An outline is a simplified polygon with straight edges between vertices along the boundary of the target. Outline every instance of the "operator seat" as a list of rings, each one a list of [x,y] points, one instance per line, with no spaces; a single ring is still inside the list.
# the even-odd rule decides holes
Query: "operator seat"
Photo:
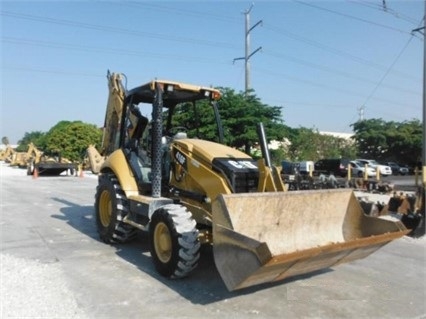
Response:
[[[152,179],[151,172],[151,161],[148,155],[146,150],[141,147],[141,142],[142,136],[148,124],[148,119],[139,113],[138,116],[138,120],[130,138],[128,142],[128,146],[127,153],[132,170],[136,176],[139,191],[145,194],[150,194],[152,190],[152,186],[151,183]]]

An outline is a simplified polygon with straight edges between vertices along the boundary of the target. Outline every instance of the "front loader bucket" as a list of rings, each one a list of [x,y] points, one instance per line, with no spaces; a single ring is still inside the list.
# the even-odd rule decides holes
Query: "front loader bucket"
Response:
[[[227,287],[230,291],[263,283],[277,281],[292,276],[308,273],[365,257],[391,241],[403,236],[409,232],[401,222],[382,219],[365,215],[351,189],[329,190],[259,193],[220,195],[213,204],[213,247],[215,263],[218,270]]]

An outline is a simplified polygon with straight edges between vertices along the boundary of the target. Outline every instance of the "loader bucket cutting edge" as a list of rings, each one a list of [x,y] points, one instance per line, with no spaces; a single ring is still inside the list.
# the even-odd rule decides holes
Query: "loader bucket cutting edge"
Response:
[[[392,240],[402,237],[409,232],[401,222],[382,219],[365,215],[351,189],[306,191],[220,195],[213,203],[213,252],[216,266],[229,291],[231,291],[263,283],[277,281],[292,276],[308,273],[366,257]]]

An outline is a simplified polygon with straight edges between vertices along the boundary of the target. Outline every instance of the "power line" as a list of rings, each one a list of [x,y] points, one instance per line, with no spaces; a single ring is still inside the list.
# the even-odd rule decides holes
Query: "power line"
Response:
[[[25,15],[25,18],[21,16],[20,18],[29,20],[33,20],[41,22],[72,26],[81,27],[103,31],[108,32],[113,32],[124,33],[132,35],[146,36],[150,36],[154,37],[159,36],[165,36],[151,33],[140,32],[124,29],[89,24],[76,22],[68,20],[61,20],[43,17],[40,17]],[[123,54],[151,54],[158,57],[165,57],[165,55],[157,55],[154,53],[139,52],[119,50],[111,50],[107,51],[100,51],[103,52]],[[327,48],[326,46],[317,42],[312,41],[305,39],[308,41],[301,41],[307,43],[310,41],[311,46],[317,44],[318,47]],[[80,47],[80,50],[108,50],[104,48]],[[384,69],[389,73],[387,68],[370,62],[370,66],[375,67],[379,69]],[[349,54],[345,56],[348,57],[352,56],[355,60],[369,62]],[[344,53],[341,51],[328,47],[328,48],[335,51],[335,54]],[[202,44],[208,45],[212,45],[217,46],[214,41],[207,43]],[[182,41],[177,37],[171,37],[176,41],[185,42],[189,41]],[[197,41],[199,40],[193,39],[183,38],[186,40]],[[47,46],[52,44],[43,43],[45,44],[38,44]],[[0,13],[4,16],[3,12]],[[198,15],[195,12],[194,15]],[[303,39],[301,36],[299,39]],[[74,49],[78,49],[76,46]],[[340,55],[344,57],[344,54]],[[392,72],[396,73],[395,71]],[[7,17],[7,11],[6,14]],[[201,18],[201,12],[200,15]]]
[[[372,97],[376,92],[378,88],[382,85],[383,82],[394,66],[405,51],[408,46],[410,43],[413,37],[411,36],[407,42],[397,56],[389,67],[384,74],[380,80],[373,89],[363,104],[364,107],[366,104]]]
[[[207,17],[210,19],[216,20],[224,22],[240,23],[238,19],[233,17],[222,16],[215,13],[210,12],[190,10],[172,7],[161,5],[157,3],[155,4],[143,2],[106,2],[106,3],[119,6],[141,7],[145,7],[153,9],[159,11],[177,13],[204,19]]]
[[[168,54],[143,51],[135,51],[119,49],[101,47],[85,46],[73,44],[21,38],[7,37],[2,37],[1,42],[22,45],[27,45],[36,46],[59,49],[72,50],[84,52],[115,54],[131,56],[152,57],[150,58],[167,59],[172,58],[175,60],[204,63],[219,63],[227,66],[229,63],[225,61],[219,62],[218,61],[201,57],[191,56],[181,56],[174,54]],[[323,71],[343,77],[360,81],[365,83],[369,82],[376,85],[378,83],[367,78],[361,77],[322,65],[317,64],[297,58],[289,56],[284,54],[266,50],[263,53],[274,58],[287,60],[313,69],[317,69]],[[399,87],[381,84],[381,86],[397,91],[417,95],[420,93],[411,90],[403,89]]]
[[[143,36],[180,42],[186,42],[219,47],[238,49],[236,45],[225,43],[221,43],[209,41],[178,37],[166,35],[142,32],[131,30],[91,24],[77,22],[69,20],[63,20],[46,17],[35,16],[6,11],[0,11],[1,15],[6,16],[40,22],[57,24],[62,25],[92,29],[100,31],[122,33],[137,36]],[[332,53],[339,56],[344,57],[365,65],[381,70],[386,70],[386,67],[378,64],[355,56],[349,53],[336,49],[330,47],[320,43],[297,35],[273,26],[268,25],[266,24],[265,28],[282,35],[310,45]],[[420,80],[398,71],[394,70],[393,74],[398,74],[406,78],[410,78],[416,81]]]
[[[387,4],[384,8],[383,4],[377,4],[365,1],[347,0],[345,0],[352,3],[370,8],[376,10],[387,13],[392,15],[396,18],[403,20],[412,24],[417,25],[417,21],[416,19],[400,13],[392,9],[391,10]]]
[[[411,34],[408,31],[390,26],[378,23],[377,22],[368,20],[354,16],[336,11],[319,6],[311,3],[307,3],[299,0],[293,0],[294,2],[323,11],[330,13],[332,13],[340,16],[358,21],[372,25],[390,30],[395,31],[402,33]]]
[[[82,28],[106,32],[110,32],[130,35],[171,41],[188,43],[200,45],[204,45],[232,49],[238,49],[239,47],[233,44],[206,40],[202,39],[195,39],[168,35],[155,33],[151,33],[119,28],[101,25],[97,25],[69,20],[60,19],[24,14],[7,11],[0,11],[0,15],[7,17],[15,18],[39,22]]]
[[[230,65],[230,62],[224,61],[222,62],[218,62],[215,60],[192,56],[181,56],[174,54],[157,53],[144,51],[135,51],[119,49],[101,47],[85,46],[73,44],[66,43],[62,43],[38,40],[28,39],[9,37],[2,37],[1,40],[2,42],[20,45],[25,45],[36,46],[59,49],[71,50],[85,52],[103,53],[124,55],[131,56],[149,57],[153,58],[164,59],[170,59],[182,61],[193,62],[206,63],[210,64],[214,63],[219,64]]]
[[[341,50],[330,47],[321,43],[295,34],[278,27],[271,25],[267,23],[264,23],[264,28],[272,31],[278,34],[309,45],[319,49],[333,54],[337,56],[345,58],[366,66],[382,71],[387,69],[387,67],[371,61],[362,58]],[[420,80],[420,79],[399,71],[394,70],[393,73],[416,82]]]
[[[370,100],[377,90],[380,87],[387,76],[393,68],[394,66],[400,58],[405,51],[408,46],[412,40],[413,39],[413,35],[414,34],[410,33],[410,37],[399,53],[396,57],[392,63],[388,68],[380,80],[373,89],[362,105],[362,107],[366,107],[365,106],[369,100]]]
[[[297,58],[286,55],[282,53],[272,52],[264,49],[263,54],[274,57],[274,58],[283,59],[314,69],[320,70],[329,73],[342,77],[351,79],[359,81],[364,83],[368,83],[376,84],[377,82],[364,77],[357,76],[343,71],[331,68],[324,65],[315,64],[315,63]],[[398,91],[415,95],[419,95],[421,93],[414,91],[410,90],[399,87],[388,85],[383,85],[382,83],[382,87],[386,87],[395,91]]]
[[[105,76],[106,75],[93,74],[89,73],[77,72],[65,70],[53,70],[23,66],[6,66],[2,65],[1,69],[8,70],[14,70],[28,72],[45,73],[49,74],[62,75],[69,75],[78,76],[89,77],[104,78]]]
[[[316,82],[300,78],[293,75],[289,75],[281,72],[274,71],[263,69],[255,68],[252,70],[256,72],[260,70],[262,74],[267,74],[278,77],[282,79],[287,79],[293,82],[297,82],[309,85],[310,86],[329,90],[333,92],[339,92],[344,94],[347,96],[351,96],[360,98],[364,96],[360,93],[345,89],[330,86],[323,83]],[[373,100],[384,102],[388,104],[395,105],[403,107],[407,107],[407,104],[398,103],[394,101],[382,98],[372,97]]]

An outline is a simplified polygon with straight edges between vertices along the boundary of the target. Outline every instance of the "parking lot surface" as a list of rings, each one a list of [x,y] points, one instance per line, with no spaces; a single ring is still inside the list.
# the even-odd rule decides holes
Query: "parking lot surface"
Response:
[[[157,274],[151,261],[147,236],[140,234],[138,241],[126,245],[110,246],[99,241],[94,220],[94,196],[97,183],[96,177],[86,174],[82,177],[69,176],[33,178],[26,175],[25,170],[11,168],[3,164],[0,168],[1,192],[1,298],[1,318],[41,317],[48,318],[272,318],[426,318],[426,241],[424,237],[416,239],[405,237],[391,243],[365,259],[272,284],[267,284],[229,293],[215,268],[211,248],[203,247],[199,266],[189,278],[178,280],[165,279]]]

